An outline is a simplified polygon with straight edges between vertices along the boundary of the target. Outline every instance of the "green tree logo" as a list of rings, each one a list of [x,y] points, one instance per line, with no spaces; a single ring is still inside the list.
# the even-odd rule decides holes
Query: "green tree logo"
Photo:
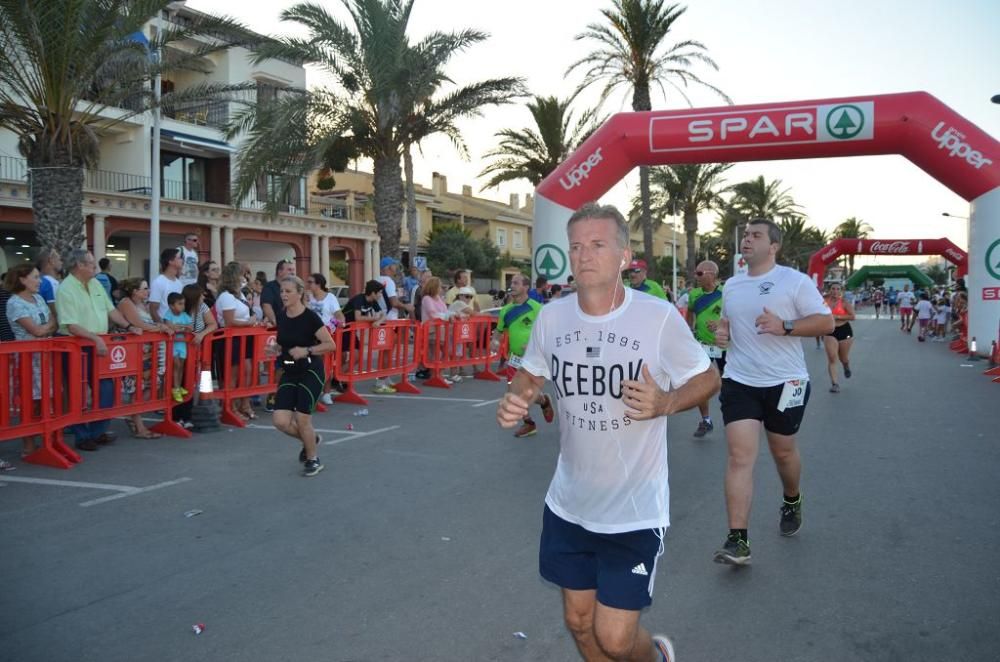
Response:
[[[567,259],[565,254],[562,249],[555,245],[551,244],[542,244],[536,249],[534,257],[534,267],[536,272],[549,280],[555,279],[561,276],[565,273],[567,265]]]
[[[995,240],[986,251],[986,267],[989,274],[995,279],[1000,280],[1000,239]]]
[[[834,108],[826,115],[826,127],[829,134],[835,138],[843,140],[855,137],[863,130],[865,121],[864,113],[858,106],[846,104]]]

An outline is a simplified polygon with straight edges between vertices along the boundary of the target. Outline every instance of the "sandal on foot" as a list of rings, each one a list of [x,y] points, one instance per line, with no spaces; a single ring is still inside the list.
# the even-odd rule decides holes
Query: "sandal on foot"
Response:
[[[162,437],[163,435],[159,433],[154,432],[150,430],[146,430],[141,434],[137,432],[131,435],[133,438],[140,439],[157,439]]]

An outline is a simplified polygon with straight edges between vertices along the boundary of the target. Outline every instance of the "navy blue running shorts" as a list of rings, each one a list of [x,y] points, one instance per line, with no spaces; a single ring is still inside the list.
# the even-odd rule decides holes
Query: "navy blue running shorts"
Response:
[[[544,512],[539,557],[540,574],[546,580],[568,590],[597,590],[597,601],[606,606],[619,609],[637,611],[651,605],[657,560],[662,552],[663,530],[648,529],[614,534],[595,533],[560,518],[546,505]]]

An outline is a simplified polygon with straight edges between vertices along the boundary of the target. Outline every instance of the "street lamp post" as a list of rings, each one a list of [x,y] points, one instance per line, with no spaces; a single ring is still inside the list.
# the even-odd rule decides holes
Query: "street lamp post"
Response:
[[[151,280],[157,272],[160,248],[160,218],[161,184],[160,164],[161,158],[161,80],[160,65],[162,61],[162,54],[157,47],[153,60],[156,71],[153,82],[153,116],[152,139],[151,174],[150,229],[150,249],[149,253],[150,271],[147,277]],[[156,21],[156,40],[162,42],[162,12],[157,12]]]

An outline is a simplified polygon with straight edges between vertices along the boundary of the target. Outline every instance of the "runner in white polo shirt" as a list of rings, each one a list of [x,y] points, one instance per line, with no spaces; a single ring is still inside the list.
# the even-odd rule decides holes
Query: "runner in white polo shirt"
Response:
[[[759,219],[749,221],[740,248],[749,270],[728,280],[723,291],[723,317],[716,325],[717,346],[728,348],[720,398],[729,449],[725,482],[729,533],[723,547],[715,553],[715,562],[737,565],[747,565],[751,560],[748,529],[753,483],[753,467],[758,454],[760,430],[764,429],[784,490],[779,529],[783,536],[795,535],[801,525],[801,497],[799,493],[801,462],[795,439],[809,396],[808,377],[800,337],[825,336],[834,330],[834,318],[816,287],[804,273],[776,264],[775,257],[781,246],[781,229],[771,220]]]

